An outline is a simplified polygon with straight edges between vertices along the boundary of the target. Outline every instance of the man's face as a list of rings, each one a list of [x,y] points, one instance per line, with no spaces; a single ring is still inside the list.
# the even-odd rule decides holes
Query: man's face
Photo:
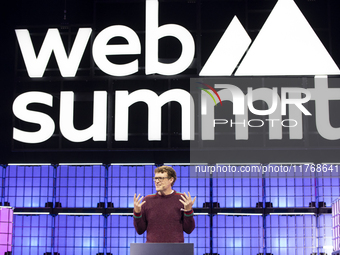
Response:
[[[171,185],[173,178],[169,179],[167,173],[155,173],[155,178],[161,178],[161,179],[155,179],[155,183],[156,191],[169,191],[167,190],[171,189]],[[164,178],[162,181],[162,177],[164,177]]]

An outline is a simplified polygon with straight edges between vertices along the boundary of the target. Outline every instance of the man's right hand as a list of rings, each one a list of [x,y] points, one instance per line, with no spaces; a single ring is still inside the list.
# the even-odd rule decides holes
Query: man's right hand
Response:
[[[140,197],[140,193],[136,198],[136,192],[134,195],[134,211],[135,213],[139,213],[141,212],[141,208],[144,203],[146,203],[146,201],[141,202],[143,198],[143,197],[144,196]]]

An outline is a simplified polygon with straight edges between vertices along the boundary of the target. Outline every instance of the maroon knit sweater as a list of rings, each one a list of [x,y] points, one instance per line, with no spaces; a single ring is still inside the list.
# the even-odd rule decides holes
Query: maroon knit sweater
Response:
[[[138,214],[134,212],[134,226],[138,234],[143,234],[147,229],[147,243],[184,243],[184,238],[183,231],[189,234],[195,229],[195,222],[193,216],[193,210],[186,212],[181,211],[181,208],[185,208],[180,201],[182,193],[178,193],[175,191],[169,195],[159,195],[158,193],[146,196],[143,200],[147,202],[142,207],[141,213]]]

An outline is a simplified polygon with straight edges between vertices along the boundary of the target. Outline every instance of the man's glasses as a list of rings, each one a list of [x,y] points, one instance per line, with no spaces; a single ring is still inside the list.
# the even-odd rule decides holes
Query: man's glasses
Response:
[[[154,182],[155,180],[155,182],[158,181],[162,181],[166,179],[169,179],[169,177],[154,177],[152,178]]]

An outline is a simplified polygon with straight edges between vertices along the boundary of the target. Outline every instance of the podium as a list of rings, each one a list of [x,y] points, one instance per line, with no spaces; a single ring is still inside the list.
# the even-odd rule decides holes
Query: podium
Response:
[[[194,255],[194,247],[193,243],[131,243],[130,246],[130,255]]]

